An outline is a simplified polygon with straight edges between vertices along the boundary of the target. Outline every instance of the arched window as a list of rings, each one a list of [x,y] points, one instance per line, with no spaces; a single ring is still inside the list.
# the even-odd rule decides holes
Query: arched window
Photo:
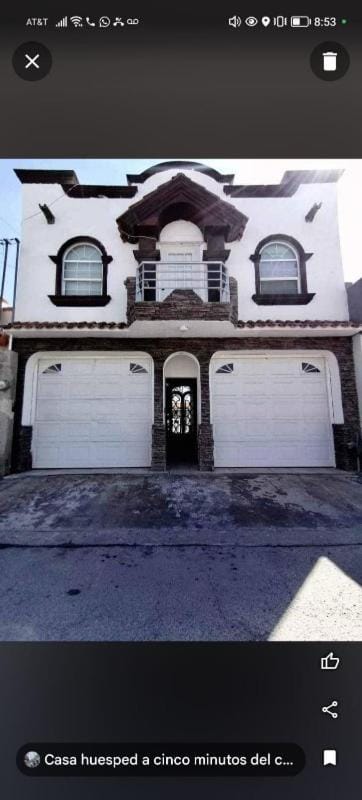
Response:
[[[291,236],[283,234],[271,235],[260,241],[250,258],[253,262],[255,267],[255,283],[256,291],[252,298],[257,305],[297,305],[309,303],[314,298],[314,293],[308,293],[306,263],[312,254],[305,251],[301,244]]]
[[[289,244],[279,241],[272,241],[263,247],[260,254],[260,294],[298,294],[300,290],[300,282],[299,259],[296,250]]]
[[[58,306],[103,306],[110,302],[111,298],[107,293],[107,281],[108,265],[112,260],[112,256],[108,255],[102,243],[93,237],[85,236],[77,236],[63,243],[56,255],[50,255],[49,258],[56,264],[55,295],[48,295],[51,302]]]
[[[100,251],[95,245],[86,242],[78,244],[72,246],[65,251],[63,259],[62,280],[62,294],[74,296],[102,295],[103,291],[103,266],[102,255]]]

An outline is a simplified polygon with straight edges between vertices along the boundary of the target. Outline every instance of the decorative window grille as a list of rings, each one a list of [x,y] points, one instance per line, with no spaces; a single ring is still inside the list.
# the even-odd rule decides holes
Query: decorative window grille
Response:
[[[137,374],[146,373],[147,375],[148,370],[141,365],[136,363],[130,363],[130,370],[131,374]]]
[[[234,367],[233,363],[229,363],[225,364],[216,370],[216,373],[231,373],[234,371]]]
[[[170,434],[177,435],[186,435],[191,434],[195,423],[195,404],[193,392],[189,385],[179,385],[172,388],[167,404],[167,429]]]
[[[302,362],[302,371],[305,373],[320,373],[320,369],[314,365],[308,362]]]
[[[62,367],[61,363],[59,363],[51,365],[43,370],[43,374],[52,374],[61,372]]]

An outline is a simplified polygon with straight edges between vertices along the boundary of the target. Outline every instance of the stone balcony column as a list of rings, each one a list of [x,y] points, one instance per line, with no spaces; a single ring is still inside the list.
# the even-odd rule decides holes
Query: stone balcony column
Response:
[[[152,460],[151,465],[153,470],[164,471],[166,468],[166,428],[163,415],[163,374],[164,358],[155,354],[154,359],[154,422],[152,428]]]
[[[198,447],[199,467],[200,471],[212,471],[214,467],[214,451],[213,428],[210,419],[210,385],[209,381],[210,355],[199,357],[200,367],[200,380],[201,402],[201,420],[198,431]]]

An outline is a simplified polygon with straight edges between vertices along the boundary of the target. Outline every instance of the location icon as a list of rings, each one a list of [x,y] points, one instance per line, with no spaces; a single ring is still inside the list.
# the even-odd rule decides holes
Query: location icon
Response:
[[[271,20],[271,18],[267,16],[263,16],[261,21],[262,21],[263,26],[266,27],[270,24]]]

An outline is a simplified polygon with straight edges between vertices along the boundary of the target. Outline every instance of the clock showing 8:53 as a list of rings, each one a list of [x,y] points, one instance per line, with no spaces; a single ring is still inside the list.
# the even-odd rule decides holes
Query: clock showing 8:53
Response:
[[[317,27],[336,27],[337,23],[337,18],[335,17],[315,17],[313,21],[314,26]]]

